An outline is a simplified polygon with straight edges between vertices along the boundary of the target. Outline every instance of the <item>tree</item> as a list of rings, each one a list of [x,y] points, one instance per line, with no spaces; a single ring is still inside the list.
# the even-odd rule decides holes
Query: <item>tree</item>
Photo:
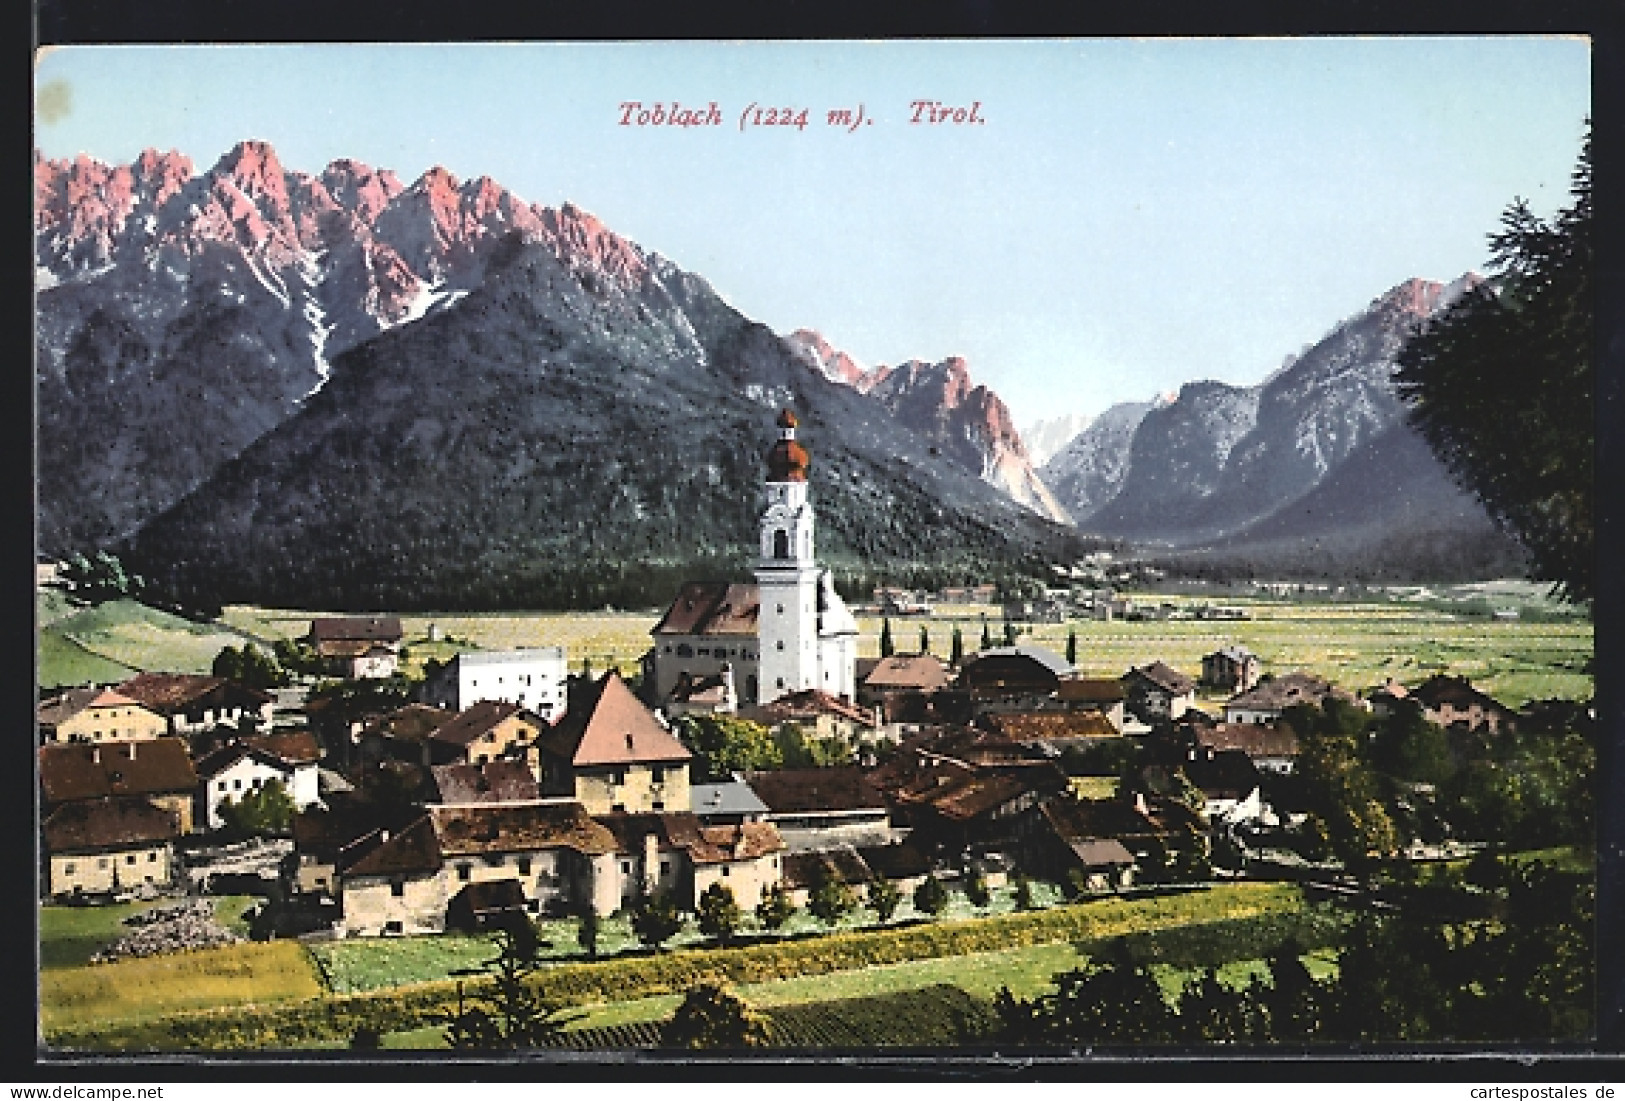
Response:
[[[833,874],[826,873],[819,884],[809,897],[807,906],[808,912],[826,925],[833,926],[857,907],[857,898],[852,889]]]
[[[1077,634],[1075,628],[1069,628],[1065,654],[1065,659],[1068,665],[1075,667],[1077,663]]]
[[[742,919],[742,913],[731,889],[719,881],[706,888],[698,900],[696,909],[699,931],[724,946],[733,939]]]
[[[934,916],[946,911],[949,901],[949,893],[945,885],[932,873],[926,877],[916,888],[913,895],[913,905],[916,910]]]
[[[590,959],[597,960],[602,921],[596,911],[589,905],[580,916],[577,934],[578,944]]]
[[[784,754],[772,731],[762,724],[733,716],[692,714],[679,717],[672,726],[679,739],[698,757],[702,778],[697,782],[720,782],[729,780],[734,773],[753,770],[770,770],[784,767]]]
[[[1018,872],[1014,880],[1014,904],[1017,910],[1024,911],[1035,909],[1035,904],[1031,881],[1026,875]]]
[[[979,649],[984,651],[992,648],[993,644],[990,626],[984,618],[982,625],[982,631],[979,645]]]
[[[138,575],[128,574],[117,557],[103,550],[99,550],[88,558],[82,554],[75,554],[62,564],[60,576],[67,588],[75,597],[95,604],[127,597],[136,599],[145,591],[145,580]]]
[[[631,918],[632,929],[640,942],[651,948],[657,949],[682,929],[683,921],[675,901],[668,892],[659,892],[652,896],[642,894],[634,903]]]
[[[866,904],[876,912],[878,922],[883,924],[891,920],[902,900],[901,892],[892,881],[883,876],[878,876],[868,884],[866,895]]]
[[[767,1023],[741,999],[725,990],[719,983],[705,982],[692,988],[662,1032],[662,1045],[666,1047],[694,1049],[735,1049],[764,1046],[768,1041]]]
[[[1524,199],[1515,199],[1502,215],[1500,232],[1490,235],[1490,279],[1464,293],[1456,303],[1422,328],[1400,351],[1396,381],[1401,397],[1410,404],[1410,419],[1451,473],[1528,550],[1533,574],[1570,601],[1590,603],[1594,594],[1595,370],[1592,360],[1592,202],[1591,141],[1589,124],[1571,184],[1572,203],[1548,220],[1533,215]]]
[[[531,923],[522,919],[498,930],[499,954],[480,968],[455,973],[462,975],[488,973],[494,978],[490,995],[482,1002],[465,1002],[462,981],[457,982],[458,1004],[455,1012],[445,1016],[445,1037],[450,1047],[461,1050],[515,1050],[545,1046],[574,1016],[566,1017],[540,999],[527,980],[536,967],[538,942]]]
[[[969,902],[978,909],[987,907],[991,901],[991,893],[984,875],[980,870],[975,870],[965,881],[964,892]]]
[[[960,627],[956,625],[953,629],[951,639],[951,646],[950,665],[957,668],[963,662],[964,648],[963,636]]]
[[[230,679],[260,690],[286,686],[292,679],[273,656],[266,654],[249,641],[239,650],[231,646],[223,647],[214,660],[211,671],[214,676]]]
[[[931,647],[929,631],[925,624],[921,624],[920,629],[920,635],[919,652],[922,654],[927,654],[931,652]]]
[[[289,831],[296,809],[294,801],[281,782],[273,778],[257,790],[246,791],[240,799],[228,799],[218,808],[227,837],[242,838],[253,836],[284,835]]]
[[[1144,964],[1132,960],[1125,945],[1118,940],[1101,960],[1090,959],[1082,968],[1055,975],[1056,992],[1025,1002],[1013,997],[1007,987],[996,996],[995,1007],[1001,1019],[1001,1038],[1019,1043],[1055,1043],[1078,1044],[1109,1043],[1132,1044],[1167,1043],[1176,1037],[1177,1020],[1162,994],[1160,985]]]
[[[882,627],[879,640],[880,657],[885,658],[893,656],[894,652],[894,646],[889,618],[883,618]]]
[[[785,888],[779,884],[774,884],[764,892],[755,909],[757,920],[768,930],[775,931],[783,927],[794,913],[796,908]]]

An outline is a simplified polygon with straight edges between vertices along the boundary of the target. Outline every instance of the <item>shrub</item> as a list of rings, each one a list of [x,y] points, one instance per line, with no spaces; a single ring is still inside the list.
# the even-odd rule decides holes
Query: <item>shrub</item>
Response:
[[[949,893],[945,885],[934,874],[928,876],[916,889],[913,896],[914,907],[920,911],[934,916],[944,911],[949,903]]]

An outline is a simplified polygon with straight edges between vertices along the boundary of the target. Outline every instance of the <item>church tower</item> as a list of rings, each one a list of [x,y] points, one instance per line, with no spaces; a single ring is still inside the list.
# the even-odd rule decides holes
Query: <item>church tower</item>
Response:
[[[808,501],[807,469],[810,461],[807,451],[795,438],[798,420],[788,408],[778,418],[779,438],[767,456],[766,506],[760,521],[760,555],[755,572],[759,589],[759,677],[756,703],[765,704],[785,694],[820,686],[819,605],[819,570],[814,557],[814,513]]]

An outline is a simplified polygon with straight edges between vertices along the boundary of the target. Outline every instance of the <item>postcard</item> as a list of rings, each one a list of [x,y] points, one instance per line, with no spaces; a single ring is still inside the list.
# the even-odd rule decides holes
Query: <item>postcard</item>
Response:
[[[34,75],[40,1058],[437,1059],[895,1058],[1155,1059],[1230,1054],[1584,1050],[1598,1032],[1589,41],[1577,37],[75,45],[41,50]]]

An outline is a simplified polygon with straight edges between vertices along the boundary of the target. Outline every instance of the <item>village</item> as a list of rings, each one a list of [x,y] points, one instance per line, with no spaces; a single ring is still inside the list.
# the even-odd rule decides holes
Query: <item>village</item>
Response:
[[[40,702],[41,899],[68,905],[239,892],[260,897],[255,935],[327,940],[498,929],[543,916],[599,918],[662,907],[693,916],[713,898],[758,916],[809,906],[815,898],[900,893],[926,914],[932,897],[1048,882],[1072,899],[1254,877],[1352,890],[1377,863],[1443,861],[1508,841],[1440,810],[1427,764],[1393,769],[1394,814],[1340,814],[1340,795],[1299,770],[1302,742],[1329,723],[1391,747],[1389,757],[1416,765],[1415,742],[1460,758],[1553,717],[1541,703],[1515,712],[1456,676],[1348,687],[1307,670],[1270,670],[1243,645],[1224,645],[1182,670],[1151,653],[1116,677],[1083,675],[1076,656],[1017,641],[1020,620],[1137,615],[1117,596],[1006,602],[1003,641],[985,627],[974,649],[956,630],[949,657],[894,646],[891,619],[930,614],[925,595],[880,589],[880,657],[858,657],[858,624],[815,557],[807,455],[785,410],[768,468],[755,581],[685,584],[657,624],[637,673],[575,671],[564,647],[464,651],[430,666],[405,699],[375,687],[398,683],[404,633],[399,616],[314,617],[300,641],[277,649],[292,687],[255,687],[256,664],[279,662],[250,648],[222,655],[215,675],[156,672],[56,693]],[[171,909],[190,934],[139,939],[128,954],[197,946],[216,934],[184,904]],[[936,594],[944,604],[991,596],[963,588]],[[1207,618],[1240,619],[1245,611],[1218,606]]]

